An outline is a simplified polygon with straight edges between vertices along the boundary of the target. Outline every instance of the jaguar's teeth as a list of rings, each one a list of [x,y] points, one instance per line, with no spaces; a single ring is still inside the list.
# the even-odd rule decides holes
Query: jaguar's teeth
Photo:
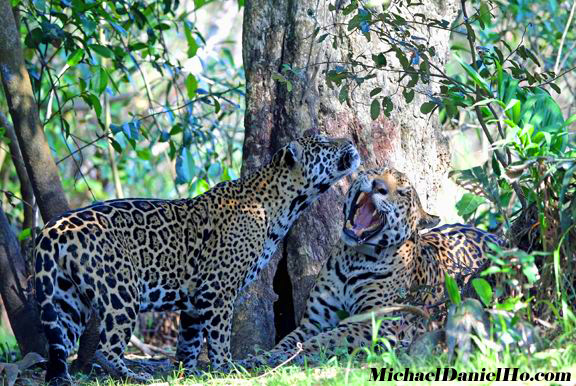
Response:
[[[361,192],[358,196],[358,197],[355,204],[356,204],[357,207],[363,199],[363,197],[365,193]]]

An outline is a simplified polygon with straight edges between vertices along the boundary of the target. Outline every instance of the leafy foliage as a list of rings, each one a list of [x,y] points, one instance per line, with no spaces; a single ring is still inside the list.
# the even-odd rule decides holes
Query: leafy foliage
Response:
[[[111,162],[118,166],[121,184],[133,195],[193,195],[204,191],[207,185],[236,176],[239,170],[241,137],[238,118],[242,112],[239,102],[243,96],[242,71],[234,62],[230,49],[225,45],[219,50],[220,57],[198,56],[210,41],[201,34],[199,27],[190,18],[210,1],[196,2],[193,10],[176,0],[124,2],[100,2],[66,1],[51,3],[41,1],[15,3],[20,10],[29,69],[49,140],[61,162],[72,163],[76,170],[65,183],[73,185],[78,190],[87,190],[93,200],[107,198],[107,179],[112,180]],[[187,186],[186,193],[168,182],[171,177],[148,174],[160,164],[164,168],[173,168],[172,162],[178,163],[173,181]],[[185,46],[181,52],[177,43],[179,35],[184,35]],[[96,168],[102,176],[93,177],[92,168]],[[75,179],[82,178],[83,186],[76,186]],[[201,66],[191,72],[195,62]],[[147,175],[152,178],[135,183]],[[89,161],[83,154],[90,154]]]

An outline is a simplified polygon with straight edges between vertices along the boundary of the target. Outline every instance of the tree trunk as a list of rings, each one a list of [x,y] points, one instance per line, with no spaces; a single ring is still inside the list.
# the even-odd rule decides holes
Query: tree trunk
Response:
[[[0,73],[5,94],[26,173],[18,167],[18,173],[22,188],[31,185],[42,216],[45,222],[69,209],[59,176],[58,170],[44,135],[33,94],[28,72],[25,66],[18,28],[9,1],[0,0]],[[14,244],[14,236],[3,213],[1,213],[0,246],[0,277],[2,281],[0,292],[6,305],[11,324],[23,355],[32,350],[46,356],[46,340],[40,328],[38,311],[34,301],[26,290],[26,265],[18,246]],[[30,222],[31,215],[29,212],[26,221]]]
[[[45,222],[69,209],[66,197],[63,191],[58,170],[47,143],[39,117],[28,72],[25,66],[21,45],[19,30],[16,25],[9,0],[0,0],[0,55],[0,72],[5,93],[17,138],[24,161],[40,211]]]
[[[18,241],[9,224],[4,213],[0,207],[0,292],[11,325],[23,356],[29,352],[35,352],[45,355],[45,339],[42,331],[34,298],[28,296],[28,290],[32,287],[28,285],[28,276],[24,259],[21,255]]]
[[[30,182],[18,143],[14,128],[8,121],[6,117],[0,111],[0,125],[6,128],[7,136],[10,142],[9,146],[12,162],[13,162],[20,185],[20,192],[23,205],[24,219],[22,225],[23,229],[35,227],[35,219],[34,196],[32,185]]]
[[[447,142],[441,134],[437,119],[421,115],[419,107],[425,99],[419,95],[408,105],[398,90],[397,74],[383,74],[357,88],[349,100],[349,105],[339,103],[338,90],[329,89],[325,81],[325,71],[347,60],[347,54],[386,52],[387,46],[373,38],[371,44],[361,35],[353,35],[334,49],[331,37],[319,43],[317,37],[327,32],[337,33],[340,27],[347,33],[343,17],[328,10],[329,1],[319,0],[247,0],[245,4],[243,34],[243,51],[247,90],[243,174],[249,173],[267,161],[276,149],[309,128],[316,128],[328,136],[351,138],[357,145],[366,168],[388,164],[408,174],[418,191],[425,206],[432,210],[450,160]],[[343,199],[349,180],[345,180],[325,193],[294,225],[273,259],[257,281],[241,294],[237,303],[233,330],[232,349],[234,357],[242,357],[255,347],[268,348],[294,327],[303,313],[307,296],[322,265],[339,236],[343,221],[342,209]],[[373,122],[369,115],[370,89],[382,86],[382,95],[392,95],[395,108],[390,118],[382,115]],[[418,11],[430,17],[452,20],[456,14],[455,0],[426,2]],[[435,30],[428,43],[436,48],[438,64],[443,67],[448,53],[448,34]],[[272,79],[281,72],[291,84],[291,92],[285,83]],[[319,26],[323,30],[315,37],[312,32]],[[283,71],[284,65],[288,65],[296,71]],[[388,57],[389,62],[396,59]]]

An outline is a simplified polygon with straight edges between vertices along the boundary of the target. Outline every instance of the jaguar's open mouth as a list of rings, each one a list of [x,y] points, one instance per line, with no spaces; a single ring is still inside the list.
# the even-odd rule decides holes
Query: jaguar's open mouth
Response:
[[[360,243],[364,242],[382,230],[385,224],[386,218],[378,210],[374,204],[372,198],[373,193],[359,192],[355,195],[351,209],[347,217],[343,232],[348,236]]]

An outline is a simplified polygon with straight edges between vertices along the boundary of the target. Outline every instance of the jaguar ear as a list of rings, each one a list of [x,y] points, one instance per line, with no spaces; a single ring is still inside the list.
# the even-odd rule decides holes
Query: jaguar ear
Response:
[[[418,226],[419,229],[427,229],[432,228],[436,226],[440,223],[440,217],[435,215],[430,214],[421,209],[421,214]]]
[[[283,159],[284,164],[288,166],[289,168],[293,168],[297,161],[298,163],[300,150],[298,145],[294,141],[286,146],[284,154]]]

